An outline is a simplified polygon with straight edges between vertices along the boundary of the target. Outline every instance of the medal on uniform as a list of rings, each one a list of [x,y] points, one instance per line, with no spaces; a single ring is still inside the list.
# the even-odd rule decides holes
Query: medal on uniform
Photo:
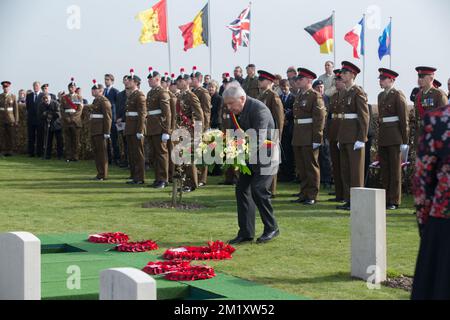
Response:
[[[304,107],[306,106],[306,100],[302,100],[301,102],[301,106]]]
[[[351,103],[351,97],[349,97],[347,103],[349,106]]]

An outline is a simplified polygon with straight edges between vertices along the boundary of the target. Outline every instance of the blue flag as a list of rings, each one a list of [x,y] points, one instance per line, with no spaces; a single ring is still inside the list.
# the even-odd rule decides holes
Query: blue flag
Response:
[[[378,51],[379,59],[382,60],[382,58],[386,55],[391,55],[391,23],[389,23],[387,27],[384,29],[383,33],[379,38],[379,47]]]

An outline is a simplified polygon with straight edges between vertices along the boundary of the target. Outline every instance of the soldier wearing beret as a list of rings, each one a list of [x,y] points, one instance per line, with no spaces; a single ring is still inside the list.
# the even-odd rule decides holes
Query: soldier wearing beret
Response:
[[[272,88],[275,79],[274,75],[268,72],[263,70],[258,71],[259,76],[258,78],[260,93],[257,99],[264,103],[270,110],[275,123],[275,127],[278,131],[278,140],[281,144],[282,133],[284,126],[284,108],[281,100],[279,96]],[[275,175],[272,183],[271,188],[272,197],[276,196],[277,175]]]
[[[343,119],[343,110],[345,87],[341,77],[341,70],[339,69],[334,70],[335,78],[336,92],[331,96],[329,106],[329,115],[327,129],[327,135],[330,145],[330,154],[332,163],[334,186],[335,184],[335,198],[329,200],[332,201],[342,202],[344,199],[343,187],[341,175],[341,171],[340,152],[338,146],[338,132]]]
[[[320,186],[320,168],[318,160],[319,153],[319,149],[323,142],[323,135],[326,113],[323,99],[321,94],[312,89],[312,82],[316,77],[316,73],[304,68],[298,68],[298,74],[295,81],[295,85],[300,89],[293,106],[294,124],[294,129],[292,143],[294,151],[297,173],[300,180],[300,191],[298,199],[291,202],[300,203],[306,205],[313,205],[316,201]]]
[[[1,84],[4,92],[0,96],[0,151],[6,156],[11,156],[13,153],[16,135],[16,127],[18,126],[19,118],[19,111],[16,96],[10,93],[11,82],[7,81],[3,81]]]
[[[254,64],[249,64],[246,68],[247,76],[244,80],[242,84],[242,87],[248,96],[249,96],[256,99],[259,95],[260,94],[260,90],[258,84],[258,78],[256,75],[256,68]]]
[[[414,107],[415,111],[415,126],[416,144],[418,144],[418,138],[422,131],[422,122],[425,112],[448,104],[448,99],[443,91],[433,86],[434,77],[437,69],[433,67],[420,66],[416,68],[418,75],[418,84],[420,89],[418,93],[416,94],[415,99]]]
[[[97,170],[97,175],[93,179],[98,181],[102,181],[108,179],[108,165],[107,140],[109,140],[111,136],[112,114],[112,106],[110,100],[104,96],[104,86],[99,83],[98,85],[94,79],[94,84],[91,91],[94,98],[93,104],[86,106],[90,112],[90,132],[94,154],[95,162]]]
[[[211,117],[211,97],[207,89],[203,88],[202,84],[203,74],[197,71],[195,66],[195,71],[191,74],[192,86],[192,91],[198,98],[200,102],[203,113],[203,120],[202,122],[204,131],[210,129]],[[209,168],[205,165],[199,168],[200,173],[199,182],[199,187],[206,185],[207,181],[208,169]]]
[[[393,86],[398,75],[395,71],[383,68],[379,68],[380,87],[385,90],[378,95],[379,134],[378,139],[378,153],[380,161],[382,182],[383,187],[386,191],[386,201],[387,209],[392,210],[397,209],[401,202],[401,151],[407,152],[408,148],[407,145],[409,137],[408,114],[407,104],[405,95]]]
[[[147,111],[146,110],[146,99],[145,95],[139,88],[141,81],[140,77],[134,74],[134,70],[132,68],[128,77],[128,80],[125,84],[126,88],[129,93],[125,107],[125,112],[126,120],[124,133],[127,139],[129,163],[130,167],[130,179],[126,184],[137,185],[145,184],[145,166],[144,141]]]
[[[367,142],[369,123],[369,109],[367,101],[367,96],[362,87],[355,84],[355,79],[360,70],[357,66],[347,61],[343,61],[341,69],[341,77],[346,87],[342,105],[343,117],[342,122],[339,128],[338,139],[338,146],[340,150],[341,175],[343,184],[343,189],[345,204],[336,208],[350,211],[350,189],[354,187],[364,187],[365,142]]]
[[[80,144],[80,139],[82,124],[83,98],[75,92],[77,88],[73,77],[68,85],[69,94],[63,92],[59,94],[59,99],[61,104],[62,118],[64,137],[64,141],[66,157],[66,162],[74,161],[78,161]]]
[[[149,69],[150,72],[147,78],[149,85],[151,88],[147,95],[147,136],[150,142],[152,151],[150,157],[155,169],[155,180],[151,187],[158,188],[164,188],[168,185],[169,175],[169,160],[168,143],[172,129],[172,118],[170,100],[170,96],[167,90],[161,86],[161,76],[159,72]]]
[[[190,132],[192,141],[194,136],[194,126],[201,125],[204,120],[203,112],[200,101],[196,95],[191,91],[189,89],[189,84],[191,81],[191,77],[187,74],[184,73],[184,69],[182,67],[180,74],[177,79],[177,86],[180,91],[177,101],[176,110],[177,115],[176,120],[177,128],[182,128],[186,129]],[[196,166],[192,163],[194,159],[191,159],[191,164],[185,164],[185,171],[188,182],[183,188],[183,192],[190,192],[198,188],[198,179]]]

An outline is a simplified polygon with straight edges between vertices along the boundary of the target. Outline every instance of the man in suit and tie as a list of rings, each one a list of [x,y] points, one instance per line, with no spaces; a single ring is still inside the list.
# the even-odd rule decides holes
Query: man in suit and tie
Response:
[[[237,236],[228,243],[235,244],[252,241],[255,233],[255,211],[257,206],[264,225],[264,231],[261,237],[257,238],[257,243],[263,243],[271,240],[279,235],[278,225],[273,213],[270,188],[273,180],[273,169],[272,158],[269,164],[264,164],[261,158],[258,157],[256,163],[248,164],[252,175],[241,174],[236,187],[236,194],[238,215],[239,231]],[[264,141],[270,140],[270,131],[275,128],[273,117],[268,107],[262,102],[248,96],[246,94],[242,87],[238,85],[230,85],[224,92],[223,96],[225,105],[231,113],[238,117],[238,121],[240,128],[245,131],[251,129],[256,130],[258,148],[265,148]],[[264,129],[263,133],[259,131]]]
[[[117,102],[117,97],[119,93],[119,90],[113,87],[114,82],[115,78],[112,74],[105,74],[104,78],[105,82],[105,88],[103,94],[110,102],[112,107],[112,117],[111,136],[111,140],[112,154],[111,149],[108,145],[108,159],[109,164],[113,163],[119,166],[120,158],[120,152],[118,140],[118,132],[115,124],[117,117],[117,108],[116,110]]]
[[[40,82],[36,81],[33,84],[33,92],[29,93],[26,97],[27,122],[28,136],[28,153],[30,157],[35,157],[33,156],[41,157],[43,152],[43,128],[40,119],[38,115],[38,108],[42,95]]]

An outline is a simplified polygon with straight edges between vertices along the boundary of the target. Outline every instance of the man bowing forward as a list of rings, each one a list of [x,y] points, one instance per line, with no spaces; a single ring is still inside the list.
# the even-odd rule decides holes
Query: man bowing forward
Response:
[[[237,202],[239,231],[237,237],[229,241],[230,244],[235,244],[253,241],[255,230],[255,211],[257,207],[264,225],[264,232],[257,240],[258,243],[263,243],[271,240],[280,234],[277,223],[273,213],[270,188],[272,183],[274,170],[273,165],[273,157],[271,157],[269,163],[264,163],[262,156],[254,157],[250,154],[250,159],[255,158],[256,161],[251,161],[249,165],[251,175],[241,174],[235,189]],[[264,146],[264,142],[270,139],[271,132],[275,127],[273,118],[270,111],[266,105],[259,101],[246,95],[245,92],[238,83],[233,83],[223,92],[224,103],[228,109],[236,118],[236,123],[244,132],[251,128],[256,132],[257,142],[257,151]]]

